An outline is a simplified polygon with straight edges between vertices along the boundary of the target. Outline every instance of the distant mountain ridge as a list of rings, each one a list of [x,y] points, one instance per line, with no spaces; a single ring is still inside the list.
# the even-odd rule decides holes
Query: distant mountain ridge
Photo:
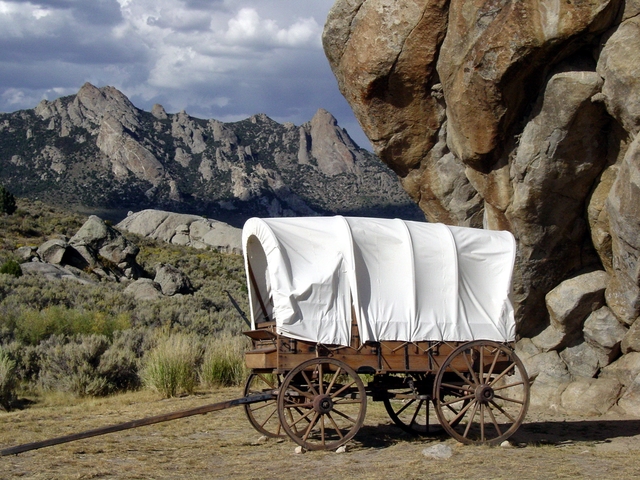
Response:
[[[158,104],[149,113],[137,108],[115,87],[98,88],[86,82],[77,94],[50,101],[44,100],[34,109],[0,115],[0,182],[8,186],[15,195],[84,208],[115,210],[154,208],[204,215],[238,224],[253,215],[266,216],[330,214],[394,216],[410,219],[424,219],[422,213],[401,187],[395,174],[371,153],[358,147],[330,113],[320,108],[311,121],[299,126],[277,123],[262,113],[232,124],[195,118],[184,112],[169,114]]]

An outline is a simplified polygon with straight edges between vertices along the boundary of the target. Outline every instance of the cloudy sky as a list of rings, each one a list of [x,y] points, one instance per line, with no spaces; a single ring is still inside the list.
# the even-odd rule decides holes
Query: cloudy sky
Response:
[[[35,107],[40,100],[73,94],[87,81],[97,86],[113,85],[127,95],[137,107],[147,110],[155,103],[161,103],[170,114],[185,109],[192,116],[235,122],[261,112],[280,122],[290,121],[298,125],[309,120],[318,108],[324,108],[333,114],[359,145],[370,148],[348,105],[339,92],[321,47],[321,35],[325,19],[335,0],[0,0],[0,113]]]

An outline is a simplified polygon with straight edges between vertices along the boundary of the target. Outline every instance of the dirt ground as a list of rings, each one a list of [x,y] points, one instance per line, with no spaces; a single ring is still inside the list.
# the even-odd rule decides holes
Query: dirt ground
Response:
[[[381,403],[369,401],[365,425],[348,445],[347,453],[323,452],[295,453],[296,444],[287,440],[260,440],[260,434],[250,426],[241,407],[110,434],[0,458],[0,478],[69,479],[102,478],[134,479],[229,478],[256,479],[352,478],[381,479],[393,478],[468,479],[476,477],[498,479],[600,478],[604,477],[631,478],[640,476],[640,419],[611,415],[596,417],[570,417],[531,409],[524,426],[511,438],[512,448],[464,446],[446,436],[416,439],[402,432],[390,422]],[[0,413],[0,448],[37,441],[178,410],[184,410],[241,396],[240,389],[225,389],[182,398],[160,400],[150,392],[139,392],[96,400],[78,400],[73,404],[35,406],[8,413]],[[450,446],[454,455],[447,459],[426,458],[422,453],[424,448],[441,443]]]

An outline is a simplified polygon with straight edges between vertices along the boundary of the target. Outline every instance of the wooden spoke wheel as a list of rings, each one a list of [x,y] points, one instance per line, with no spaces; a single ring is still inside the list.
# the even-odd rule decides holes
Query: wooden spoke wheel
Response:
[[[386,396],[383,400],[386,411],[393,422],[400,428],[406,432],[415,435],[432,435],[441,433],[443,429],[439,424],[436,416],[432,410],[432,384],[427,376],[423,374],[416,375],[395,375],[392,384],[397,384],[399,379],[402,385],[394,385],[386,390]]]
[[[354,370],[341,361],[331,358],[315,358],[302,363],[288,373],[284,379],[278,397],[278,413],[283,429],[289,437],[304,448],[310,450],[334,449],[344,444],[356,434],[363,424],[365,416],[367,402],[365,389],[362,381]]]
[[[257,431],[269,437],[276,438],[286,436],[281,426],[278,414],[277,397],[266,401],[248,404],[244,404],[245,412],[250,423]],[[245,385],[244,392],[245,397],[254,394],[260,394],[273,391],[276,394],[282,383],[282,375],[265,373],[251,373],[248,378]]]
[[[529,403],[529,380],[522,362],[509,347],[493,341],[478,340],[467,343],[455,349],[447,358],[438,371],[434,386],[435,410],[442,426],[453,437],[464,444],[498,444],[511,436],[523,422]]]

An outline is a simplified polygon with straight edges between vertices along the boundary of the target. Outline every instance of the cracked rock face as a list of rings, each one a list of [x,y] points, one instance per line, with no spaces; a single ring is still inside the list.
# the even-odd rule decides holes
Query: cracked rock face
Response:
[[[328,16],[323,36],[325,52],[341,89],[378,154],[400,177],[404,187],[431,221],[511,231],[519,241],[513,290],[519,336],[530,337],[542,352],[558,351],[564,364],[570,364],[571,376],[546,374],[537,389],[561,405],[560,390],[583,377],[599,377],[604,367],[632,348],[594,344],[593,321],[583,324],[599,308],[607,312],[607,326],[619,337],[623,331],[633,332],[640,312],[640,183],[640,2],[636,0],[592,0],[578,3],[553,0],[493,1],[473,0],[337,0]],[[565,282],[596,270],[604,288],[604,303],[581,306],[578,330],[569,338],[551,320],[544,297]],[[579,369],[581,357],[595,352],[589,368]],[[580,284],[568,303],[585,296],[586,286]],[[588,383],[581,381],[568,391],[579,390]],[[628,410],[635,410],[628,400],[634,395],[625,395]]]

